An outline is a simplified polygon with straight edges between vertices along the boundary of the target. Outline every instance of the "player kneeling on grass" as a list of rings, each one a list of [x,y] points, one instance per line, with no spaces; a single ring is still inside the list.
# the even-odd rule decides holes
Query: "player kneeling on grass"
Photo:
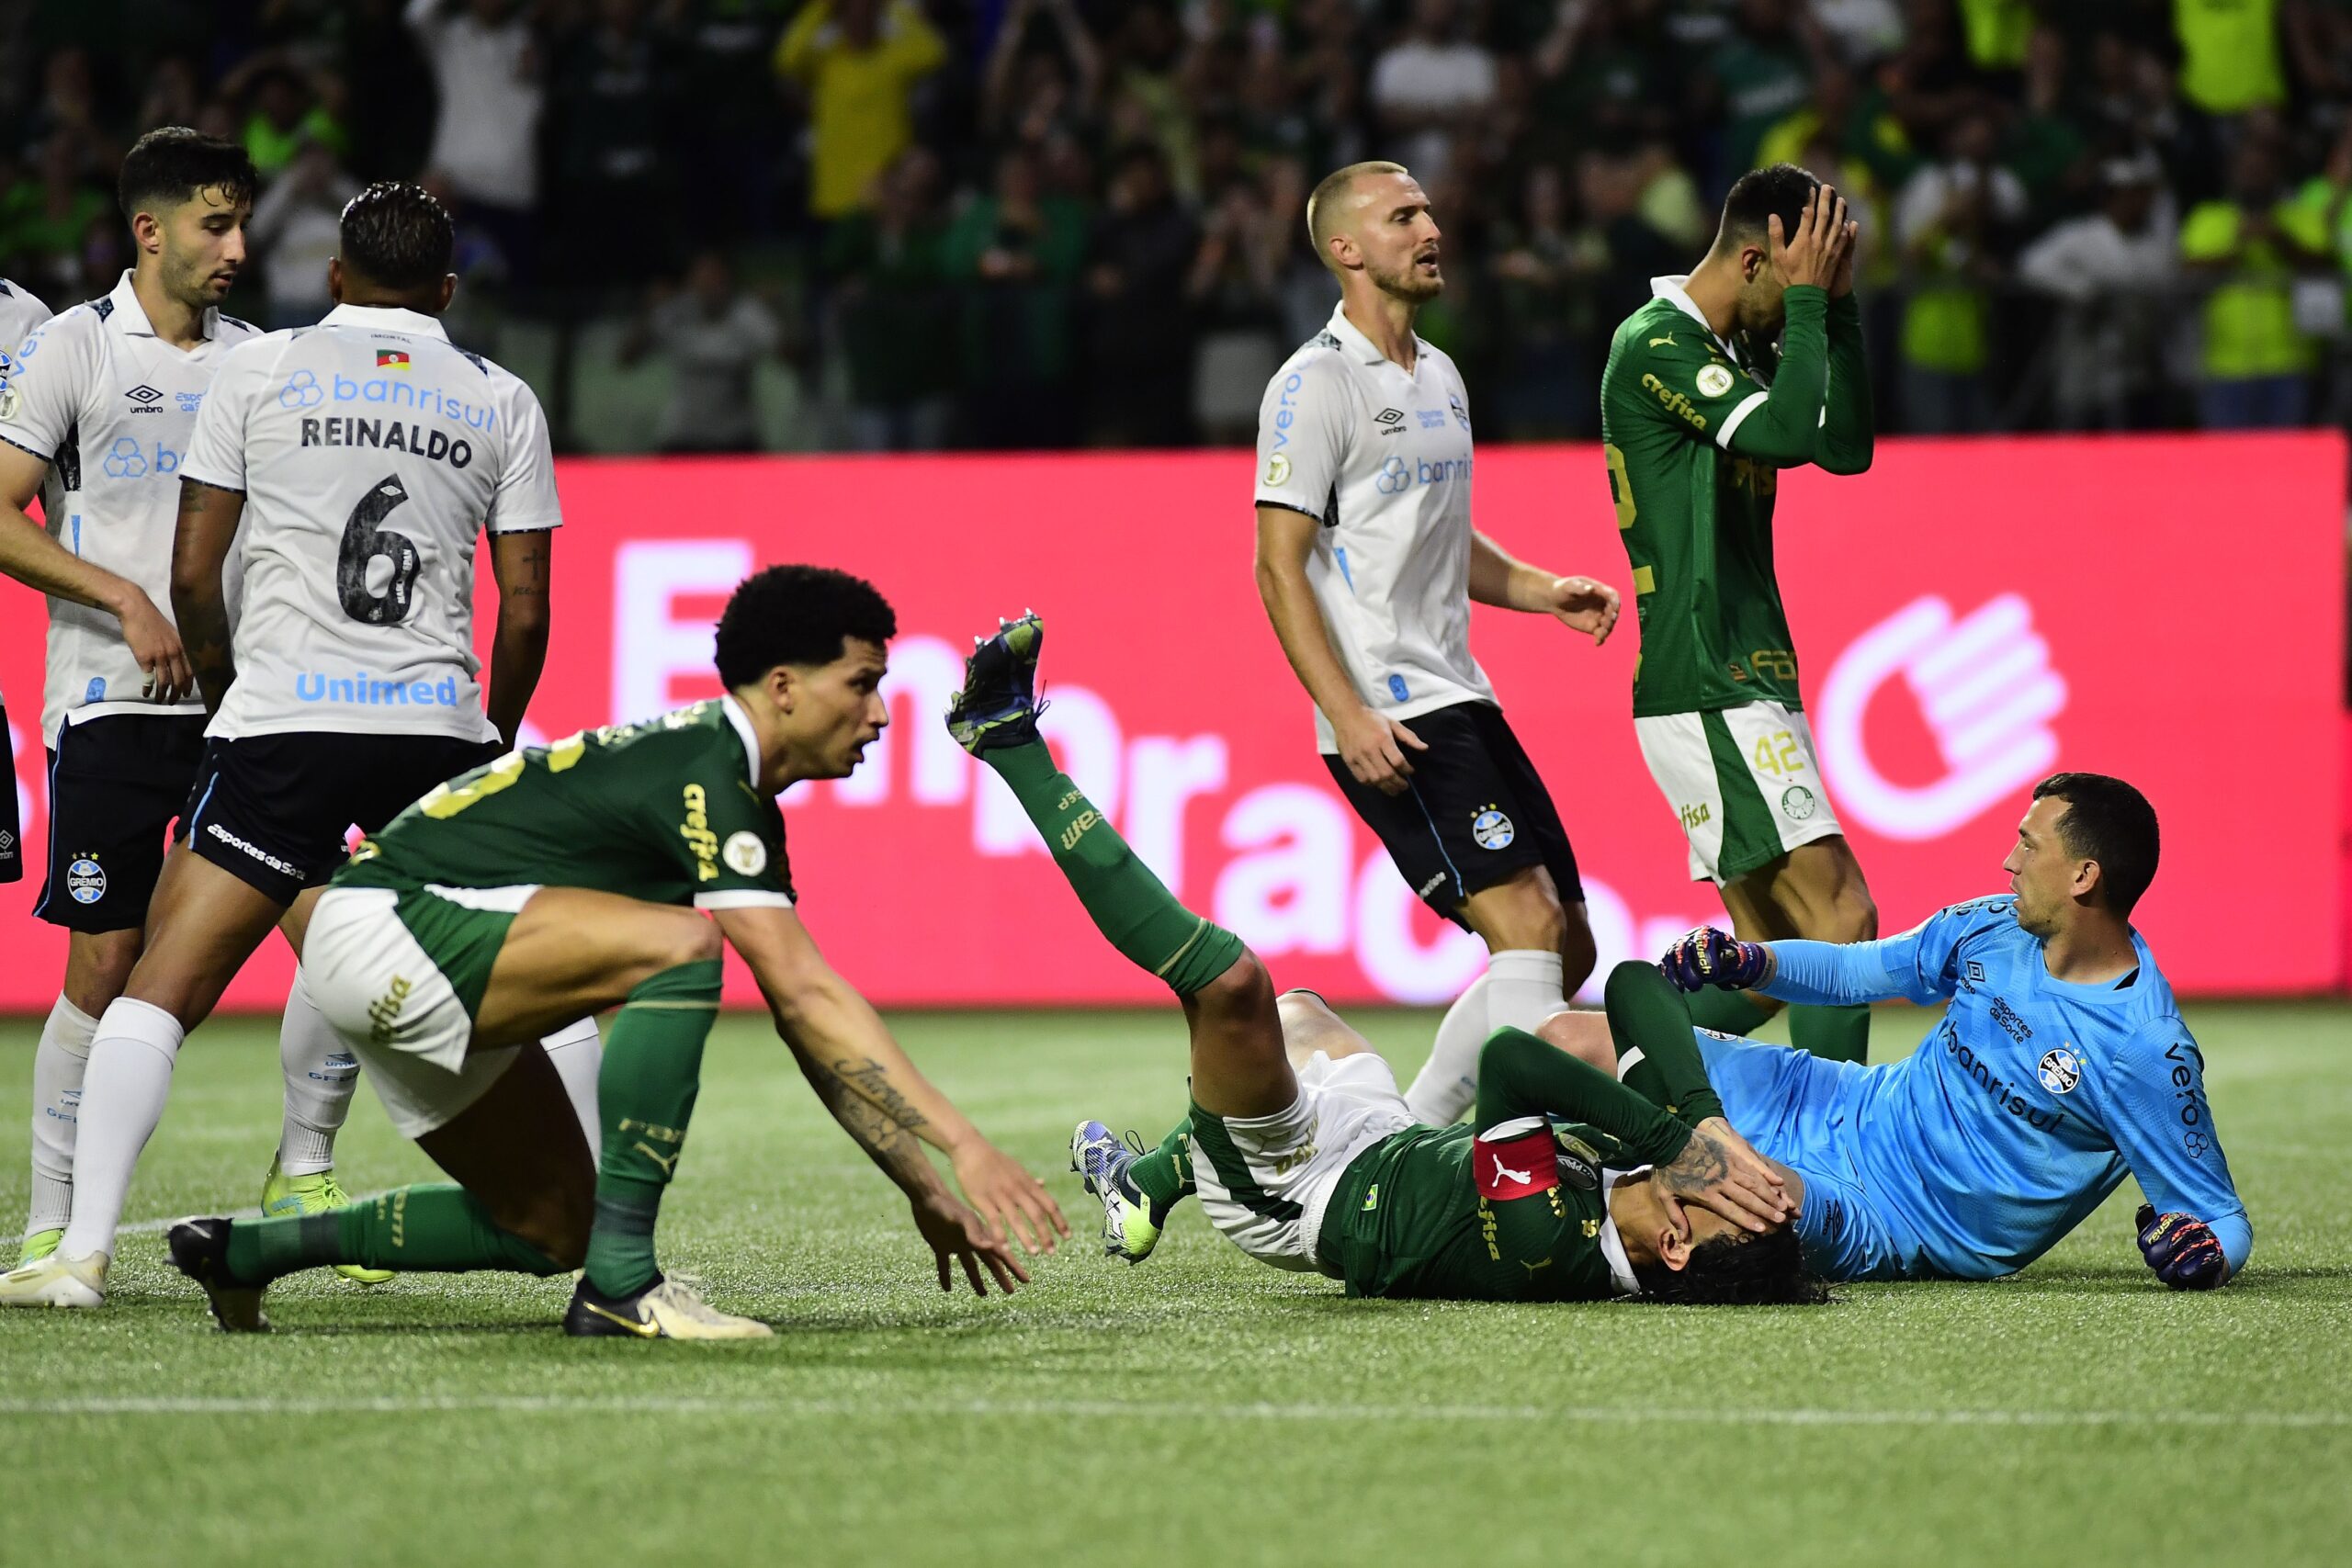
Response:
[[[1950,907],[1905,934],[1874,942],[1738,942],[1716,930],[1695,931],[1666,956],[1664,970],[1678,987],[1749,988],[1792,1003],[1838,1006],[1894,998],[1950,1005],[1916,1053],[1900,1062],[1864,1067],[1702,1032],[1698,1043],[1731,1120],[1766,1156],[1787,1163],[1803,1208],[1797,1229],[1813,1267],[1829,1280],[1988,1279],[2020,1269],[2057,1244],[2132,1174],[2151,1201],[2138,1213],[2138,1241],[2148,1266],[2172,1289],[2214,1289],[2245,1266],[2253,1237],[2204,1094],[2202,1056],[2151,951],[2128,917],[2157,869],[2156,814],[2137,790],[2117,778],[2073,772],[2041,781],[2005,863],[2012,893]]]
[[[1034,678],[1043,626],[1031,615],[978,647],[949,715],[951,733],[1011,786],[1099,929],[1129,959],[1163,980],[1181,999],[1190,1026],[1193,1113],[1172,1166],[1190,1164],[1212,1222],[1248,1254],[1273,1267],[1340,1278],[1352,1294],[1495,1300],[1576,1300],[1639,1293],[1694,1302],[1814,1302],[1822,1288],[1804,1274],[1778,1177],[1737,1139],[1691,1126],[1551,1044],[1515,1029],[1498,1031],[1485,1047],[1476,1123],[1445,1130],[1416,1124],[1385,1063],[1305,992],[1277,1000],[1265,969],[1237,936],[1182,907],[1055,762],[1036,729]],[[1092,1123],[1076,1151],[1091,1188],[1116,1187],[1126,1151]],[[1685,1021],[1677,1024],[1691,1072],[1698,1072]]]
[[[749,964],[799,1066],[827,1107],[909,1198],[945,1290],[956,1261],[981,1295],[983,1266],[1007,1292],[1029,1277],[996,1220],[1034,1250],[1069,1229],[1040,1181],[989,1143],[910,1064],[869,1004],[825,963],[795,912],[776,795],[795,781],[848,776],[889,717],[877,691],[896,617],[870,584],[831,570],[791,565],[761,571],[736,589],[717,631],[718,667],[729,694],[648,720],[516,751],[436,788],[366,841],[318,902],[305,961],[318,1005],[372,1074],[388,1113],[457,1183],[404,1188],[335,1213],[281,1219],[186,1220],[168,1235],[173,1263],[204,1286],[223,1328],[262,1329],[261,1292],[270,1280],[305,1269],[348,1262],[401,1271],[507,1270],[543,1276],[584,1269],[563,1324],[567,1334],[709,1339],[766,1337],[766,1325],[718,1313],[658,1269],[653,1240],[658,1204],[679,1159],[698,1087],[700,1056],[719,1004],[722,939]],[[615,1006],[599,1082],[603,1155],[594,1160],[539,1038],[560,1023]],[[917,1140],[945,1150],[975,1213],[945,1188]]]

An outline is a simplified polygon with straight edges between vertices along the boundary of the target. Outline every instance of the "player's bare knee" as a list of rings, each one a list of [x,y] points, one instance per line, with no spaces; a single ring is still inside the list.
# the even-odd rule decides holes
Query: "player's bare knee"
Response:
[[[1540,867],[1528,869],[1507,882],[1480,891],[1469,900],[1466,912],[1470,923],[1494,951],[1560,951],[1566,928],[1566,916],[1550,875]]]
[[[667,969],[716,960],[721,956],[723,945],[721,934],[715,921],[695,914],[684,913],[669,921],[670,930],[665,933],[665,955],[658,968]]]
[[[1255,953],[1245,950],[1240,958],[1186,1000],[1197,1008],[1203,1017],[1223,1022],[1260,1018],[1273,1022],[1279,1016],[1270,975]]]
[[[1615,1075],[1617,1056],[1612,1038],[1603,1013],[1593,1011],[1562,1011],[1546,1020],[1537,1030],[1538,1036],[1556,1048],[1601,1071]]]

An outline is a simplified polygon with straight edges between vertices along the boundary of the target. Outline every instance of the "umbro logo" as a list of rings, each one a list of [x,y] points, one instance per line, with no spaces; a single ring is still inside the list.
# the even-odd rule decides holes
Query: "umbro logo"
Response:
[[[153,404],[161,401],[163,395],[159,390],[142,383],[128,390],[125,395],[130,400],[142,404]]]
[[[1374,423],[1381,427],[1380,434],[1385,435],[1399,434],[1403,428],[1404,413],[1399,409],[1386,408],[1374,416]]]

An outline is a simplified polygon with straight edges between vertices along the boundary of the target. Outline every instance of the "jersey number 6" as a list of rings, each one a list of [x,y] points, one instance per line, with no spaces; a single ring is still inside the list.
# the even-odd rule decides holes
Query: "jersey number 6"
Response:
[[[410,498],[397,475],[388,475],[371,486],[348,517],[339,546],[336,580],[341,606],[351,618],[370,625],[398,624],[405,620],[412,606],[413,585],[422,565],[417,546],[407,536],[380,527],[384,519]],[[379,557],[387,559],[389,579],[379,590],[369,585],[373,569]]]

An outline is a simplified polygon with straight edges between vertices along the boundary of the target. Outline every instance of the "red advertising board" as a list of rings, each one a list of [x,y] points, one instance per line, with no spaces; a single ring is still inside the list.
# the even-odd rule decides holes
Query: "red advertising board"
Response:
[[[1145,1002],[1165,994],[1098,940],[1006,792],[946,740],[938,717],[972,633],[1030,606],[1047,617],[1048,729],[1070,771],[1185,902],[1243,933],[1284,982],[1345,999],[1442,1000],[1478,971],[1477,945],[1422,909],[1335,792],[1315,750],[1310,714],[1260,612],[1250,572],[1250,457],[1219,454],[568,462],[553,651],[531,718],[540,738],[639,715],[711,693],[710,624],[729,585],[759,562],[811,559],[869,575],[898,605],[890,728],[854,778],[797,789],[786,801],[793,870],[810,928],[842,970],[883,1004]],[[2062,766],[2116,773],[2142,785],[2163,816],[2164,863],[2139,919],[2177,987],[2202,994],[2314,991],[2342,979],[2343,445],[2332,434],[2264,437],[1883,443],[1871,474],[1841,479],[1804,469],[1783,479],[1778,555],[1828,786],[1891,931],[2005,883],[1999,866],[2033,780]],[[1474,642],[1575,838],[1604,966],[1720,913],[1711,888],[1689,882],[1679,826],[1636,751],[1627,698],[1638,638],[1630,609],[1619,636],[1599,651],[1555,623],[1481,608]],[[1626,581],[1597,449],[1492,447],[1476,459],[1480,525],[1526,559]],[[0,688],[9,694],[29,880],[0,894],[0,1010],[45,1010],[57,990],[62,940],[28,916],[43,869],[39,604],[19,592],[0,598]],[[231,1007],[274,1009],[290,972],[275,941],[229,994]]]

